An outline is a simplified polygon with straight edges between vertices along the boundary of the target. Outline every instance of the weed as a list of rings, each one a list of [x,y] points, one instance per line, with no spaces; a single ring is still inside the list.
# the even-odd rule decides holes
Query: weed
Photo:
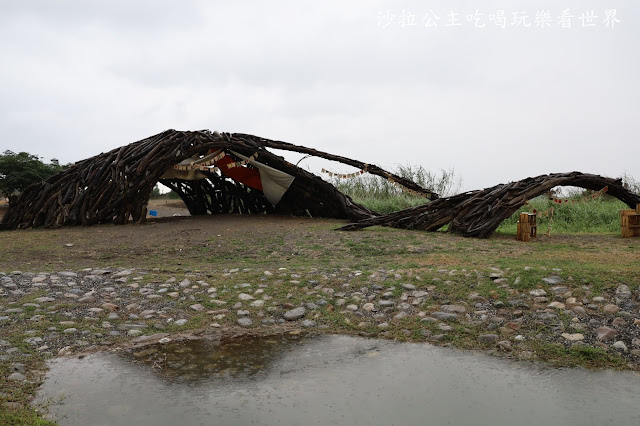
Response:
[[[341,179],[335,178],[329,181],[341,191],[350,196],[357,202],[373,210],[383,213],[387,213],[421,205],[428,201],[426,198],[408,193],[403,192],[401,187],[394,185],[389,181],[378,176],[365,174],[351,179]],[[395,174],[410,180],[425,188],[444,196],[451,195],[458,191],[462,181],[456,177],[453,170],[442,170],[439,175],[425,169],[421,166],[401,165],[396,168]]]
[[[625,361],[617,354],[608,352],[600,348],[583,345],[576,345],[566,348],[560,344],[556,343],[540,342],[533,342],[532,346],[536,354],[540,359],[551,362],[560,366],[567,366],[572,367],[580,365],[595,368],[621,368],[625,365]]]

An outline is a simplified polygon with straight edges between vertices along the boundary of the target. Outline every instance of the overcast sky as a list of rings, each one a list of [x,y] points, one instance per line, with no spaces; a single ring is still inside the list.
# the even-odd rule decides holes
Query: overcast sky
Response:
[[[552,1],[423,1],[268,1],[66,0],[16,1],[1,0],[0,29],[0,150],[25,151],[65,163],[74,162],[172,128],[186,130],[206,129],[247,133],[308,146],[393,169],[398,164],[421,165],[434,171],[453,168],[463,180],[463,189],[475,189],[545,173],[577,170],[613,176],[627,173],[640,180],[640,7],[637,1],[556,0]],[[322,167],[345,173],[354,171],[347,166],[312,162],[307,165],[317,174]]]

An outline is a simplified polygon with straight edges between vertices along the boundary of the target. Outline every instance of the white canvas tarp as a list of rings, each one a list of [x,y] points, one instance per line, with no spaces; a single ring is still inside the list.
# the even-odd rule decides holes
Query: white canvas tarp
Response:
[[[265,196],[270,203],[275,206],[281,199],[292,183],[295,177],[259,162],[234,151],[230,151],[236,156],[247,162],[258,169],[263,189]],[[175,166],[165,171],[161,178],[166,179],[198,180],[207,177],[194,166],[206,164],[221,152],[220,150],[201,158],[189,158],[184,160]],[[180,170],[180,166],[186,166]]]
[[[275,206],[279,202],[294,180],[295,177],[254,160],[250,160],[247,162],[259,170],[261,180],[263,188],[263,192],[270,203]],[[245,156],[234,151],[230,151],[236,156],[246,161],[250,158]]]

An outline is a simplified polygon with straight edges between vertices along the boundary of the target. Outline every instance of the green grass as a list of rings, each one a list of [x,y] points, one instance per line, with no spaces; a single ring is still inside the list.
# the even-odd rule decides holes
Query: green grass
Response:
[[[509,234],[516,234],[518,217],[521,212],[533,212],[533,208],[540,212],[546,212],[553,207],[553,219],[551,223],[551,233],[620,233],[619,211],[630,207],[616,199],[607,196],[588,201],[584,203],[564,204],[557,204],[542,195],[531,201],[529,206],[525,206],[501,224],[497,231]],[[549,218],[544,215],[538,217],[538,234],[546,233],[549,227]]]
[[[375,175],[365,174],[354,178],[346,179],[333,178],[329,181],[342,192],[349,195],[357,202],[366,207],[381,213],[390,213],[396,211],[418,206],[428,202],[426,198],[408,193],[403,191],[401,187],[393,184],[387,180]],[[410,180],[425,188],[444,196],[452,194],[458,191],[460,186],[460,179],[456,177],[453,170],[442,170],[440,174],[432,173],[421,166],[401,165],[393,172],[397,175]]]
[[[351,197],[355,200],[354,201],[370,209],[380,213],[387,214],[396,211],[419,206],[424,204],[429,201],[423,197],[407,194],[399,194],[391,197],[368,196],[364,195]]]
[[[42,418],[42,414],[37,408],[29,405],[39,383],[10,381],[6,379],[0,379],[0,425],[25,425],[52,426],[57,423],[48,421]],[[22,352],[31,354],[30,358],[23,358],[22,361],[26,364],[27,370],[40,369],[44,368],[44,360],[41,356],[31,353],[34,351],[25,345],[15,344]],[[0,363],[0,377],[3,378],[10,374],[10,361],[4,361]],[[10,339],[15,343],[17,343],[18,338]]]
[[[561,344],[553,343],[541,342],[533,344],[533,348],[537,356],[542,360],[553,363],[558,366],[566,366],[571,367],[580,366],[592,368],[605,368],[622,369],[625,363],[624,360],[615,354],[596,347],[586,346],[573,346],[565,349]]]
[[[55,426],[57,423],[52,422],[39,417],[39,413],[34,409],[30,407],[19,408],[10,410],[0,409],[0,423],[4,426],[23,426],[27,425],[32,426]]]
[[[545,216],[538,217],[538,233],[546,233],[551,224],[551,233],[620,233],[619,210],[629,208],[625,203],[606,195],[599,198],[591,199],[584,203],[558,204],[543,196],[538,197],[530,202],[530,206],[524,206],[511,217],[504,221],[496,232],[515,235],[520,212],[531,212],[535,209],[540,212],[546,212],[553,207],[553,219],[550,224],[549,218]],[[385,214],[422,205],[430,201],[426,198],[405,192],[401,188],[378,176],[365,174],[354,178],[346,179],[334,178],[330,180],[339,190],[350,196],[358,203],[377,212]],[[395,173],[443,196],[455,194],[460,187],[460,179],[456,177],[453,171],[442,170],[440,175],[430,172],[419,166],[397,166]],[[571,189],[569,199],[581,200],[594,192],[580,189]],[[640,184],[630,176],[623,176],[624,184],[633,192],[640,192]]]

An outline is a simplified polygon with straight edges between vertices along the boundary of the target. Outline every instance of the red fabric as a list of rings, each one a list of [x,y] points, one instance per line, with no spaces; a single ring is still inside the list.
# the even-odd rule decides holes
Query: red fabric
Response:
[[[249,187],[262,191],[263,189],[260,177],[260,174],[258,169],[251,167],[238,167],[228,168],[227,164],[236,163],[228,154],[221,159],[215,162],[215,164],[225,176],[227,176]]]

